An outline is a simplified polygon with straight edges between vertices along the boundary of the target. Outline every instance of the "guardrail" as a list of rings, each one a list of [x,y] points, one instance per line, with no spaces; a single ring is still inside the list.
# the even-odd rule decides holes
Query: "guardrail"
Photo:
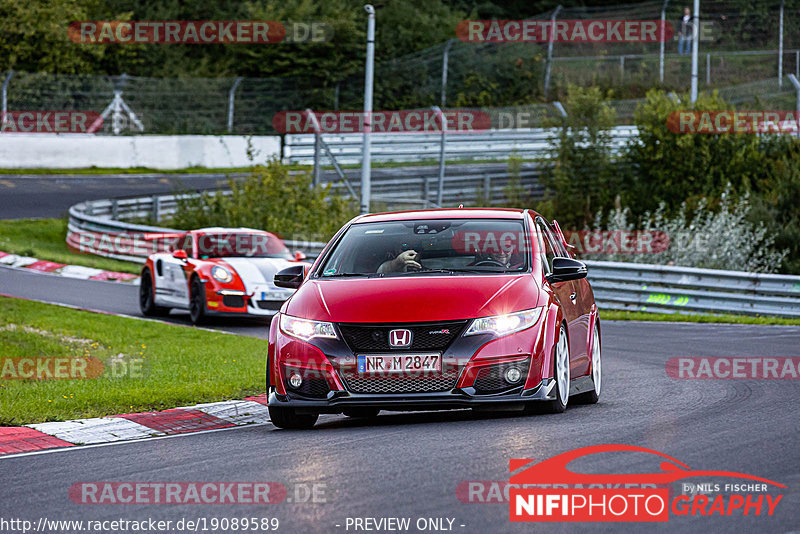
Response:
[[[716,314],[722,313],[792,317],[800,317],[800,276],[793,276],[671,266],[610,262],[586,261],[589,268],[589,275],[598,305],[604,308],[661,312],[705,313]]]
[[[445,160],[472,160],[505,159],[511,156],[530,158],[543,157],[552,146],[550,141],[557,133],[556,129],[532,128],[526,129],[490,130],[483,132],[447,132]],[[381,162],[409,162],[439,159],[441,133],[400,133],[396,134],[372,133],[371,138],[371,160]],[[323,139],[339,164],[361,163],[362,134],[333,134],[322,134]],[[314,164],[315,134],[287,134],[284,139],[283,158],[285,162],[295,164]],[[634,126],[627,125],[611,128],[609,133],[614,151],[626,145],[631,138],[638,136],[638,129]]]
[[[657,312],[705,313],[714,314],[724,313],[792,317],[800,317],[800,276],[791,276],[644,264],[593,261],[587,260],[590,280],[599,306],[606,309],[639,310]],[[72,206],[69,211],[67,242],[72,248],[93,254],[142,263],[151,252],[168,249],[169,240],[157,238],[159,234],[168,234],[179,230],[127,222],[118,219],[146,218],[149,214],[156,221],[174,212],[176,204],[175,195],[158,195],[154,197],[88,201]],[[311,257],[317,257],[326,243],[302,241],[285,241],[289,248],[302,250]]]

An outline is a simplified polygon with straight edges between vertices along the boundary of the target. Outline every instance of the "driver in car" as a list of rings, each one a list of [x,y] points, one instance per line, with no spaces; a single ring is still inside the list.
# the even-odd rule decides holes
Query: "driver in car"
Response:
[[[410,270],[418,270],[422,269],[422,265],[417,261],[419,258],[419,253],[414,250],[406,250],[397,255],[394,259],[383,262],[376,272],[381,274],[386,273],[408,272]]]

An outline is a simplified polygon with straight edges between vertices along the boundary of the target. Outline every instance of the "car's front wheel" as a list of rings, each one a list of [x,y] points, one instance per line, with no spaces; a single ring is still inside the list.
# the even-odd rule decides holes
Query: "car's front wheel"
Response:
[[[298,414],[294,408],[288,407],[268,406],[271,421],[276,427],[284,429],[309,429],[313,427],[320,414]]]
[[[555,382],[555,399],[547,402],[538,402],[529,406],[531,410],[537,413],[561,413],[565,411],[569,400],[570,374],[570,367],[569,344],[566,325],[562,322],[554,351],[553,371],[553,375]]]
[[[198,325],[203,323],[206,315],[206,307],[205,288],[196,276],[192,278],[190,296],[190,317],[193,324]]]

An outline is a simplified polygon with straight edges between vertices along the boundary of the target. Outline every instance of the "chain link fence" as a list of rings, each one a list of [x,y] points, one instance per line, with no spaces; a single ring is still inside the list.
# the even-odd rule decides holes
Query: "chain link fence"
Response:
[[[551,43],[474,43],[455,40],[376,64],[374,109],[464,108],[488,110],[494,116],[502,111],[529,112],[535,127],[554,111],[551,105],[540,103],[559,99],[568,84],[600,86],[619,99],[611,102],[621,123],[628,123],[647,89],[657,87],[680,93],[689,89],[691,56],[678,54],[677,36],[664,43]],[[123,76],[61,75],[19,72],[5,75],[3,110],[34,110],[117,111],[115,120],[105,120],[102,133],[219,134],[275,134],[271,120],[277,112],[291,110],[357,110],[363,107],[363,75],[351,76],[333,87],[310,89],[304,80],[287,78],[155,78]],[[737,106],[748,105],[756,109],[795,109],[794,93],[787,74],[800,75],[800,0],[775,1],[766,6],[742,3],[735,10],[730,2],[704,0],[701,7],[699,36],[700,90],[719,89],[722,96]],[[662,18],[677,28],[685,4],[670,0],[608,7],[559,8],[537,15],[530,20],[658,20]],[[114,107],[115,92],[141,123],[141,129],[124,108]]]

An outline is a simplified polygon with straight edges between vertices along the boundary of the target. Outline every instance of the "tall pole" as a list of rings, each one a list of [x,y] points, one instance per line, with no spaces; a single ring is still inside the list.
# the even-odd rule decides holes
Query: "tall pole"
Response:
[[[2,115],[0,115],[0,132],[5,124],[7,117],[7,89],[10,81],[15,71],[10,70],[7,75],[2,85]]]
[[[237,77],[234,82],[229,92],[228,106],[227,129],[228,133],[231,133],[233,129],[234,109],[235,97],[235,92],[242,80],[242,77]]]
[[[442,109],[445,108],[446,102],[446,92],[448,69],[449,51],[452,45],[453,39],[446,41],[443,53],[442,73],[441,78],[441,102],[440,106]]]
[[[663,84],[664,78],[664,65],[665,43],[665,14],[669,1],[670,0],[665,0],[661,12],[660,42],[659,65],[659,79]]]
[[[781,0],[779,15],[779,35],[778,68],[778,79],[779,87],[782,87],[783,67],[783,56],[784,34],[784,6],[785,0]]]
[[[691,76],[691,102],[695,103],[698,96],[698,64],[699,42],[699,0],[694,0],[694,9],[692,35],[692,53]]]
[[[446,135],[447,125],[445,117],[441,109],[437,106],[432,106],[432,110],[437,114],[442,124],[442,128],[440,142],[439,165],[438,174],[437,201],[437,207],[441,207],[443,202],[443,188],[445,168],[445,157]],[[425,200],[427,204],[427,195]]]
[[[796,109],[795,122],[796,134],[800,139],[800,82],[796,76],[792,74],[788,74],[788,78],[795,88],[796,92]]]
[[[375,10],[372,5],[368,4],[364,6],[368,16],[367,43],[367,52],[365,72],[364,107],[364,124],[361,177],[361,203],[360,212],[364,214],[369,213],[370,207],[371,185],[371,162],[370,145],[371,119],[373,99],[373,78],[375,27]]]
[[[549,31],[548,47],[544,85],[544,95],[546,99],[549,93],[552,62],[552,58],[554,39],[556,18],[562,7],[560,4],[555,9],[551,17],[550,32]]]

